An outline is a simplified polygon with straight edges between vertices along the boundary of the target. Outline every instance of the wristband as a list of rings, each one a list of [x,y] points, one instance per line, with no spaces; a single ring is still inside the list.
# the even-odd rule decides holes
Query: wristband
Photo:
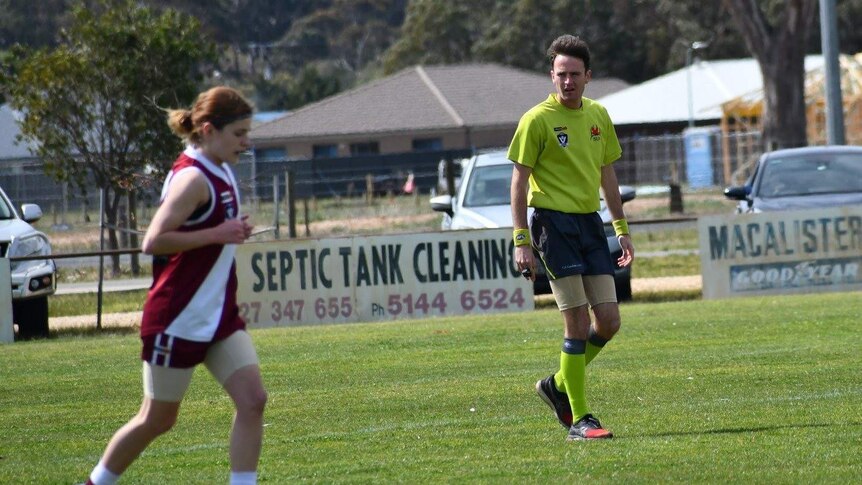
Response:
[[[618,219],[611,222],[616,236],[629,235],[629,230],[628,225],[626,219]]]
[[[513,232],[513,241],[515,246],[526,246],[531,244],[531,240],[530,235],[528,229],[515,229]]]

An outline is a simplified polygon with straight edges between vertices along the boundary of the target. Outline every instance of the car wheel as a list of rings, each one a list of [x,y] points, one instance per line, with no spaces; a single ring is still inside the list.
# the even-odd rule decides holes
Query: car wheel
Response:
[[[48,297],[42,297],[33,299],[17,301],[13,301],[13,320],[18,326],[18,340],[27,340],[37,338],[46,338],[49,336],[48,315]]]
[[[632,292],[631,279],[628,275],[621,278],[615,278],[615,285],[617,297],[618,302],[628,301],[632,300]]]

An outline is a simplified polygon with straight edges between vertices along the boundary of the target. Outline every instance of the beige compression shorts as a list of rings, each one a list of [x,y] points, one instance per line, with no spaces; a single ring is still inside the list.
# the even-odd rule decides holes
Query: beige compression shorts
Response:
[[[592,306],[604,303],[616,303],[617,300],[613,275],[573,275],[561,278],[549,280],[550,285],[558,307],[562,311],[579,307],[588,303]]]
[[[216,380],[223,386],[232,374],[241,368],[251,365],[258,365],[259,361],[251,339],[247,332],[241,330],[235,332],[225,339],[214,344],[208,349],[204,364]],[[174,368],[151,365],[148,361],[143,361],[143,388],[145,396],[154,400],[172,402],[177,402],[181,401],[190,384],[195,367],[183,368]]]

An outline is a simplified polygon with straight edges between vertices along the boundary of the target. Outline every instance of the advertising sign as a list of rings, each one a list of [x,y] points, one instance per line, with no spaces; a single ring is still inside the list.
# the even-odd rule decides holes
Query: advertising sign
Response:
[[[518,273],[514,262],[511,228],[430,233],[295,240],[239,245],[236,257],[238,284],[238,299],[241,315],[251,327],[262,327],[394,320],[443,316],[532,310],[534,306],[532,284]]]
[[[704,298],[718,298],[741,295],[790,293],[806,293],[818,291],[844,291],[862,289],[862,205],[812,210],[702,217],[698,223]]]

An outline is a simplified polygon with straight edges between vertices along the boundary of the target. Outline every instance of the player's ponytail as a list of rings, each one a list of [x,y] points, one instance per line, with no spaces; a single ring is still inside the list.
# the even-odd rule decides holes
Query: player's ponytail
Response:
[[[191,111],[186,109],[175,109],[171,110],[168,110],[168,124],[172,132],[181,138],[186,139],[190,138],[194,130]]]
[[[200,143],[201,129],[205,123],[211,123],[215,128],[220,130],[225,126],[235,121],[250,117],[253,111],[251,103],[243,97],[240,92],[232,88],[224,86],[217,86],[199,94],[191,109],[178,109],[168,110],[168,125],[174,134],[194,144]]]

